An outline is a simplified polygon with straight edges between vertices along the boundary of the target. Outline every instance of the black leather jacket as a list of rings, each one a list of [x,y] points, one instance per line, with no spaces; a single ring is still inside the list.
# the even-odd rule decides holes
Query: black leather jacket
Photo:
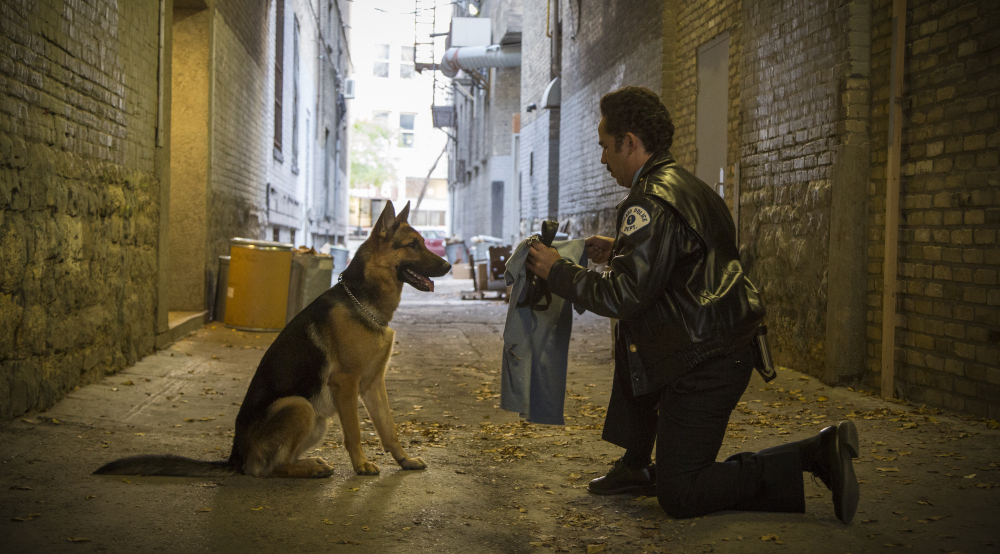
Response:
[[[599,274],[561,259],[552,266],[548,279],[548,290],[599,315],[619,319],[617,345],[627,349],[630,382],[635,395],[650,393],[702,362],[729,354],[751,342],[766,311],[758,291],[745,274],[738,255],[733,220],[723,200],[710,187],[676,164],[669,152],[653,155],[642,168],[639,178],[617,209],[617,232],[608,271]]]

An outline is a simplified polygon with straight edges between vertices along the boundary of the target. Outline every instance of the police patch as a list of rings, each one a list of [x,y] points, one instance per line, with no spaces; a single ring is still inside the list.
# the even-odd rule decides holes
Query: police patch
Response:
[[[627,210],[624,216],[622,226],[620,232],[624,235],[628,236],[645,226],[649,223],[650,218],[647,212],[642,208],[638,206],[633,206]]]

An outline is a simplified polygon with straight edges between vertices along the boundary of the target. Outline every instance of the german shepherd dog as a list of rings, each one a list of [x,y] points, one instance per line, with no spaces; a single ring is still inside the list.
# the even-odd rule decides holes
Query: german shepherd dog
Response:
[[[363,455],[357,401],[360,396],[374,424],[382,444],[403,469],[424,469],[427,465],[421,458],[408,456],[400,444],[389,407],[384,377],[394,342],[394,331],[387,326],[400,302],[403,285],[407,283],[421,291],[433,291],[433,282],[429,278],[446,274],[451,264],[428,250],[421,235],[408,224],[409,203],[397,217],[392,202],[388,202],[372,231],[342,275],[339,283],[318,297],[285,327],[265,353],[250,384],[236,419],[233,447],[228,460],[211,462],[170,455],[141,455],[113,461],[96,470],[96,474],[211,476],[240,473],[260,477],[329,477],[334,469],[322,458],[301,456],[321,442],[326,432],[328,418],[339,415],[345,445],[356,475],[376,475],[381,470]]]

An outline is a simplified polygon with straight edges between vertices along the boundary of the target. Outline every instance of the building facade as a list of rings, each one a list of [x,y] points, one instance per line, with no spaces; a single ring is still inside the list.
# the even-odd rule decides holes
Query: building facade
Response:
[[[96,1],[83,3],[43,0],[36,2],[4,2],[1,12],[2,115],[0,126],[0,417],[12,417],[33,408],[47,408],[72,387],[118,370],[174,340],[188,321],[198,324],[208,316],[216,291],[220,255],[228,254],[230,237],[290,240],[294,228],[298,245],[332,242],[346,233],[346,186],[348,146],[343,82],[351,71],[346,32],[349,20],[345,0],[167,0],[160,2]],[[276,168],[275,129],[281,127],[282,157],[298,147],[297,175],[291,169],[290,155]],[[285,30],[282,49],[275,49],[278,28]],[[341,198],[324,204],[328,189]]]
[[[354,249],[367,237],[368,231],[388,201],[392,201],[398,211],[407,202],[411,202],[410,224],[423,229],[443,232],[450,227],[450,207],[447,197],[448,154],[444,151],[449,137],[432,123],[433,77],[430,71],[417,72],[415,62],[415,20],[413,0],[393,0],[376,4],[356,3],[352,16],[352,49],[355,65],[356,97],[352,105],[352,126],[356,139],[353,144],[350,196],[350,245]],[[418,197],[421,206],[416,210]]]

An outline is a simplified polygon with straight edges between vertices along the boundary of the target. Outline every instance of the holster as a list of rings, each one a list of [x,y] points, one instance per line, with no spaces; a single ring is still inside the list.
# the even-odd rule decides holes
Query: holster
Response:
[[[754,366],[765,382],[769,382],[776,378],[776,374],[766,338],[767,332],[767,325],[760,325],[755,338],[755,345],[757,353],[757,362]]]
[[[528,270],[526,276],[527,285],[525,289],[524,299],[515,305],[519,308],[528,306],[535,311],[543,311],[547,309],[551,303],[551,294],[547,288],[547,281],[540,278]],[[541,233],[530,237],[527,240],[529,244],[535,241],[539,241],[546,246],[550,248],[558,228],[558,223],[553,221],[543,221],[541,227]],[[540,303],[544,298],[545,304]]]

